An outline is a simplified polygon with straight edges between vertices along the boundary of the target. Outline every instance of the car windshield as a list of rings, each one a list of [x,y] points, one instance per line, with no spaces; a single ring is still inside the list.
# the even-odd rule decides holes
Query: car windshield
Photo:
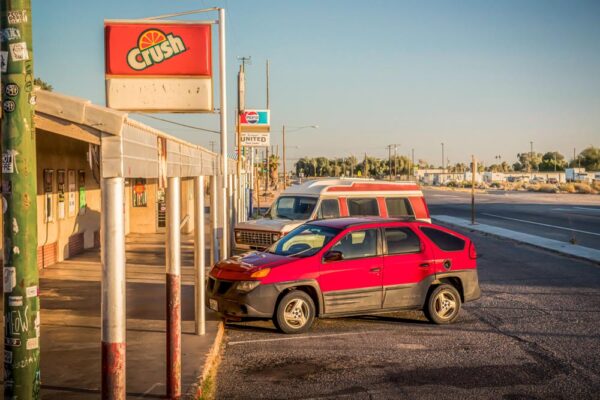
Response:
[[[306,257],[314,255],[335,237],[341,231],[333,228],[311,225],[303,225],[295,229],[271,246],[267,251],[269,253],[284,256],[289,256]]]
[[[281,218],[293,220],[308,220],[310,217],[314,209],[318,199],[313,197],[289,196],[280,196],[271,208],[269,215],[272,219]]]

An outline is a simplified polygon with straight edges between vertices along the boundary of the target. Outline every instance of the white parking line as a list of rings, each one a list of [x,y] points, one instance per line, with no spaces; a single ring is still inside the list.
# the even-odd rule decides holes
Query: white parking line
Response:
[[[591,232],[587,231],[569,228],[553,225],[547,224],[531,221],[513,218],[493,214],[485,213],[480,213],[483,215],[509,220],[543,226],[569,231],[582,233],[596,236],[600,236],[600,233]]]
[[[269,342],[281,341],[290,340],[300,340],[318,338],[336,337],[343,336],[355,335],[375,333],[378,332],[383,332],[381,331],[363,331],[359,332],[350,332],[334,334],[314,335],[298,336],[277,338],[265,339],[260,339],[241,341],[237,341],[229,342],[228,345],[233,345],[250,343]]]

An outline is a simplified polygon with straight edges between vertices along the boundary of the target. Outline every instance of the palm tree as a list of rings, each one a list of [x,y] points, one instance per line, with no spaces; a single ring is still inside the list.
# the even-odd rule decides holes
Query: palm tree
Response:
[[[268,166],[270,179],[272,186],[275,190],[277,190],[279,181],[278,171],[279,161],[279,157],[276,155],[270,155],[269,160],[269,164]]]

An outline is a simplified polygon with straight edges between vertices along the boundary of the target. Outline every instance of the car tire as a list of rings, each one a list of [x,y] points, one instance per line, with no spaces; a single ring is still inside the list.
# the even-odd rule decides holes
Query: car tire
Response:
[[[314,321],[315,315],[315,306],[311,297],[305,292],[297,290],[293,290],[282,297],[278,304],[273,321],[277,329],[286,334],[296,334],[303,333],[309,330]]]
[[[436,324],[449,324],[455,321],[461,309],[461,298],[459,293],[454,286],[447,284],[443,284],[434,288],[430,292],[427,298],[425,306],[423,311],[428,320]]]

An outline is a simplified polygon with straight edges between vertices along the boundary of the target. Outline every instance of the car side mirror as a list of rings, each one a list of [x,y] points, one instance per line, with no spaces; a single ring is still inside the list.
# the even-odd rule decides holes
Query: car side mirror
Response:
[[[323,261],[326,262],[330,262],[343,260],[343,253],[339,251],[331,250],[333,251],[328,251],[323,257]]]

